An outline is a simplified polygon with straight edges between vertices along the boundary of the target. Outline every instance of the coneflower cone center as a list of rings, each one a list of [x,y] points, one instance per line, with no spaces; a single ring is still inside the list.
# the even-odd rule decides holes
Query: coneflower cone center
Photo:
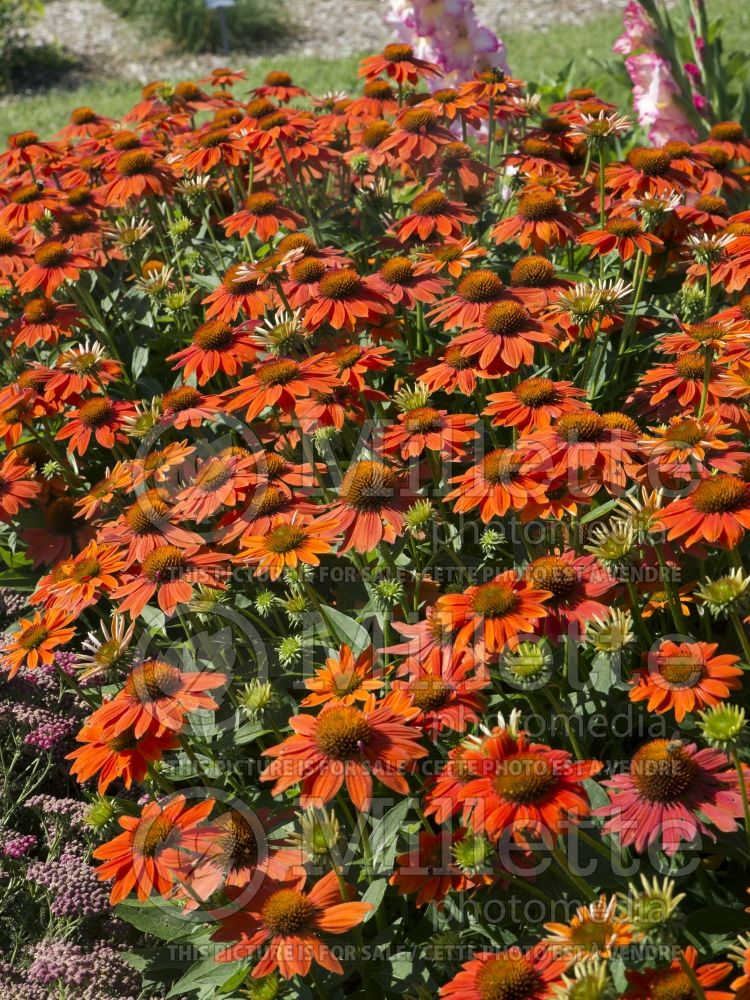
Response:
[[[544,994],[544,984],[539,975],[524,957],[499,956],[488,961],[477,973],[477,987],[482,1000],[536,1000]]]
[[[130,674],[125,684],[124,690],[130,695],[143,702],[154,701],[166,698],[171,698],[180,688],[180,673],[178,669],[165,661],[157,660],[149,660],[135,667]]]
[[[496,298],[502,291],[503,284],[501,280],[494,272],[482,269],[465,276],[460,282],[457,289],[458,296],[468,302],[479,304],[489,302]]]
[[[486,618],[492,618],[501,617],[515,609],[518,603],[518,596],[514,589],[509,584],[494,582],[489,582],[478,586],[470,602],[474,612]]]
[[[320,293],[323,297],[335,300],[341,300],[349,298],[360,289],[362,282],[361,276],[354,269],[345,268],[338,271],[330,272],[322,277],[319,284]]]
[[[78,414],[80,420],[85,426],[93,428],[99,427],[111,420],[114,414],[114,407],[111,401],[105,397],[100,399],[93,399],[86,402],[80,407]]]
[[[658,662],[658,670],[661,677],[671,685],[689,687],[693,686],[702,675],[703,664],[695,656],[688,654],[677,654],[670,656],[660,656]]]
[[[328,757],[341,760],[359,757],[371,734],[370,727],[364,714],[354,707],[342,706],[327,710],[319,716],[315,737],[316,746]]]
[[[342,482],[341,491],[342,499],[349,505],[363,510],[377,509],[383,505],[384,500],[392,497],[397,483],[396,473],[381,462],[365,460],[359,462],[348,470]]]
[[[514,393],[519,400],[526,406],[533,409],[556,402],[557,398],[557,391],[553,380],[542,377],[533,377],[519,383],[515,388]]]
[[[434,430],[440,429],[442,422],[442,417],[439,411],[429,407],[420,407],[404,414],[404,424],[407,430],[413,433],[425,433]]]
[[[419,215],[430,216],[438,215],[447,208],[449,203],[447,197],[443,192],[437,191],[423,192],[415,198],[412,204],[413,212]]]
[[[169,817],[162,814],[144,824],[139,827],[134,843],[134,848],[145,857],[153,857],[160,847],[164,846],[175,829],[174,823]]]
[[[498,449],[485,456],[482,465],[483,478],[491,485],[500,485],[509,483],[516,477],[523,463],[517,454],[507,449]]]
[[[440,677],[432,676],[425,676],[414,680],[410,683],[409,688],[414,704],[424,712],[432,712],[440,710],[449,701],[453,688]]]
[[[517,804],[527,804],[541,799],[556,783],[556,777],[552,765],[544,758],[529,754],[520,754],[497,762],[494,780],[495,790],[504,798]]]
[[[168,516],[170,508],[166,502],[155,492],[148,492],[127,510],[125,517],[130,528],[137,534],[144,534],[158,530],[160,523]]]
[[[484,318],[484,324],[489,331],[496,335],[511,335],[523,329],[529,323],[529,315],[527,311],[521,304],[510,301],[494,303],[488,308]]]
[[[269,551],[276,554],[284,554],[294,550],[303,542],[306,536],[305,530],[300,526],[289,524],[291,525],[276,525],[266,537],[266,546]]]
[[[649,984],[649,996],[654,1000],[696,1000],[696,995],[686,974],[679,970],[665,970],[663,975],[658,975],[653,982]]]
[[[259,857],[258,844],[255,834],[249,822],[241,815],[235,811],[231,811],[220,817],[216,824],[222,831],[218,837],[218,841],[223,859],[229,869],[256,865]]]
[[[702,481],[692,495],[692,501],[694,508],[704,514],[727,513],[739,510],[747,506],[750,497],[747,486],[741,478],[729,475],[718,475]]]
[[[47,638],[49,633],[47,629],[41,624],[37,624],[27,628],[20,634],[16,640],[16,644],[21,648],[29,651],[39,648]]]
[[[197,389],[189,386],[182,386],[164,394],[162,401],[164,409],[179,412],[189,409],[198,405],[201,400],[201,396]]]
[[[691,789],[696,779],[698,771],[697,766],[689,755],[681,747],[670,748],[668,740],[655,740],[638,749],[631,760],[631,775],[641,795],[650,801],[666,804],[678,801]]]
[[[556,556],[539,557],[528,565],[526,577],[537,588],[551,591],[556,598],[563,598],[568,596],[576,589],[578,582],[578,575],[575,567]]]
[[[233,335],[232,328],[225,322],[218,320],[212,320],[203,324],[196,329],[193,335],[193,343],[204,350],[215,350],[227,346],[233,340]]]
[[[155,583],[162,583],[171,581],[179,578],[187,564],[186,558],[182,550],[173,545],[166,545],[155,549],[144,558],[143,565],[143,572],[147,579]]]

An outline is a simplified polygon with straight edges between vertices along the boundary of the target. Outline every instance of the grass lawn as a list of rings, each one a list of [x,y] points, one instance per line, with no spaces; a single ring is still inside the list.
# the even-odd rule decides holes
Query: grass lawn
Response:
[[[611,45],[621,30],[620,13],[599,18],[580,25],[561,25],[549,32],[524,31],[504,34],[509,60],[513,73],[523,79],[543,84],[556,80],[569,67],[570,86],[595,86],[603,98],[625,105],[629,102],[629,88],[622,64],[611,59]],[[66,121],[70,109],[82,105],[92,106],[101,114],[118,118],[135,102],[141,90],[137,84],[114,80],[72,89],[58,89],[42,94],[0,104],[0,137],[24,129],[34,129],[47,139]],[[250,79],[257,82],[270,68],[282,68],[292,73],[296,82],[317,94],[332,90],[353,91],[357,84],[356,70],[358,58],[351,56],[334,61],[311,57],[280,57],[246,60],[245,65]],[[733,49],[746,50],[750,45],[750,0],[707,0],[711,17],[722,17],[724,34]]]

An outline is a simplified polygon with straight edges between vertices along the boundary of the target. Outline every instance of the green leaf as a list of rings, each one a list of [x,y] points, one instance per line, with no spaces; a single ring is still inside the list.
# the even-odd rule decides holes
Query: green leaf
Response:
[[[147,366],[149,358],[149,346],[138,345],[133,349],[132,358],[132,371],[134,379],[137,379]]]
[[[344,642],[350,646],[355,656],[371,645],[371,636],[364,627],[353,619],[337,610],[331,607],[322,607],[325,617],[335,631],[335,641]]]
[[[385,895],[388,883],[387,876],[382,876],[371,882],[366,891],[362,897],[362,902],[371,903],[373,908],[365,917],[363,922],[367,922],[374,917],[377,910],[380,906]]]
[[[115,909],[116,915],[137,929],[168,942],[193,937],[202,926],[187,918],[181,911],[161,901],[157,907],[152,902],[142,903],[132,900],[127,900],[117,905]]]

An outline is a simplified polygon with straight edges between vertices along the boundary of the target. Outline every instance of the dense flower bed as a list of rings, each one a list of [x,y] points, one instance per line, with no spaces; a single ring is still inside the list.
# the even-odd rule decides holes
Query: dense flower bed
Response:
[[[14,699],[3,716],[20,760],[50,754],[43,781],[69,767],[89,803],[73,816],[73,847],[30,830],[22,810],[50,803],[46,789],[5,794],[4,872],[48,893],[51,930],[37,954],[16,939],[7,996],[56,983],[66,997],[135,989],[121,969],[106,984],[101,968],[123,962],[120,944],[107,940],[104,883],[116,916],[147,935],[130,958],[149,996],[397,996],[531,1000],[552,996],[718,1000],[750,989],[746,894],[750,839],[742,682],[750,659],[745,535],[750,527],[750,296],[742,295],[750,271],[749,142],[736,122],[715,122],[706,141],[643,147],[619,111],[583,88],[543,103],[499,70],[441,89],[439,70],[400,43],[362,61],[360,95],[312,97],[280,71],[249,91],[243,74],[222,68],[200,83],[152,84],[120,123],[79,107],[53,142],[24,131],[0,157],[0,298],[6,378],[0,393],[2,539],[5,691]],[[92,972],[82,988],[69,971],[86,956]],[[100,943],[87,955],[86,920]]]

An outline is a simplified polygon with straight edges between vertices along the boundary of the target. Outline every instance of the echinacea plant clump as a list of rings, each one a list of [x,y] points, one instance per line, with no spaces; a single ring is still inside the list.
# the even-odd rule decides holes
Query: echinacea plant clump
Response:
[[[0,159],[0,316],[4,356],[0,408],[1,579],[3,956],[0,996],[22,998],[435,996],[458,1000],[549,1000],[553,997],[722,1000],[750,989],[747,923],[750,847],[744,673],[750,666],[750,291],[750,143],[739,121],[712,120],[708,137],[650,145],[627,115],[586,88],[540,98],[499,68],[445,82],[440,67],[400,42],[362,60],[357,94],[313,96],[280,70],[256,85],[227,67],[198,82],[153,83],[119,122],[79,107],[51,141],[28,131],[13,135]]]

